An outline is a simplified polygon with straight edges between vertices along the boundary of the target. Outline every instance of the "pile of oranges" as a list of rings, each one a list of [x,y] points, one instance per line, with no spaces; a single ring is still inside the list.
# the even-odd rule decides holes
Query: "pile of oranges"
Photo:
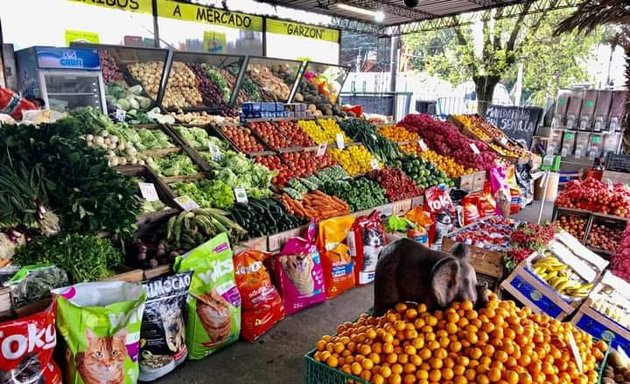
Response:
[[[500,301],[492,294],[486,307],[476,311],[470,301],[454,303],[446,310],[430,313],[424,304],[414,305],[400,303],[384,316],[376,318],[364,314],[354,323],[346,323],[338,327],[337,336],[323,336],[316,344],[315,360],[374,384],[427,383],[457,384],[472,383],[486,384],[575,383],[579,384],[596,383],[598,379],[597,365],[603,358],[607,345],[603,342],[593,342],[590,336],[567,323],[562,323],[545,315],[535,314],[528,308],[519,309],[512,301]],[[579,368],[571,348],[572,336],[583,363]]]
[[[386,125],[379,128],[378,133],[382,136],[395,142],[416,142],[421,138],[417,133],[408,131],[406,128],[393,125]]]

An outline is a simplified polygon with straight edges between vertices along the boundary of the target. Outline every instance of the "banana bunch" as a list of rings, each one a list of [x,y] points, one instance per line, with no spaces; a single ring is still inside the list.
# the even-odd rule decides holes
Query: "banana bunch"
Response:
[[[581,283],[579,277],[574,273],[570,267],[563,263],[554,256],[549,255],[540,258],[535,261],[533,265],[533,270],[538,276],[544,280],[557,292],[563,295],[575,298],[586,298],[593,287],[593,283]]]
[[[166,226],[166,239],[168,243],[178,249],[186,251],[195,248],[222,232],[226,232],[232,243],[242,240],[247,233],[242,227],[225,216],[229,213],[218,209],[207,208],[205,209],[197,209],[189,211],[184,211],[177,215],[170,218]]]

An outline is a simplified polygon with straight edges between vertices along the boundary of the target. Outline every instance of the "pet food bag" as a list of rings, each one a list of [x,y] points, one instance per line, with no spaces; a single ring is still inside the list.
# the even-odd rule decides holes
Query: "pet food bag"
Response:
[[[492,194],[496,202],[496,213],[507,217],[510,215],[511,209],[511,200],[512,200],[510,188],[507,182],[507,170],[502,167],[494,167],[489,172],[490,183]]]
[[[431,228],[429,232],[429,241],[432,248],[437,249],[441,247],[443,237],[453,228],[456,218],[456,210],[454,205],[448,192],[448,188],[441,183],[440,185],[429,188],[425,191],[425,211],[429,212],[431,218],[435,223]]]
[[[293,237],[286,242],[278,255],[268,259],[271,271],[273,272],[276,284],[283,298],[285,314],[291,314],[326,300],[323,269],[318,251],[315,243],[316,225],[312,221],[308,228],[305,238]]]
[[[318,248],[322,258],[322,263],[324,274],[324,279],[327,298],[333,298],[354,287],[355,286],[354,269],[354,263],[350,255],[350,250],[346,242],[348,234],[355,220],[353,216],[349,216],[340,217],[324,220],[319,223],[318,244]]]
[[[236,286],[233,260],[227,233],[222,233],[182,256],[177,258],[174,267],[174,271],[179,272],[193,271],[187,304],[186,340],[190,359],[201,359],[218,350],[236,341],[239,337],[241,318],[241,297]]]
[[[264,252],[252,250],[245,250],[234,257],[236,283],[242,298],[242,308],[241,335],[243,339],[252,342],[272,328],[275,324],[284,318],[285,314],[283,303],[280,295],[272,283],[270,275],[263,263],[270,255]]]
[[[137,283],[117,282],[105,282],[83,283],[64,288],[53,290],[57,306],[57,327],[65,342],[67,348],[65,353],[66,377],[65,383],[75,384],[82,383],[88,384],[97,383],[137,383],[139,372],[138,361],[140,342],[141,322],[147,294],[143,286]]]
[[[353,223],[352,227],[347,236],[347,241],[350,251],[350,255],[354,260],[354,274],[356,283],[361,285],[371,283],[374,279],[376,265],[381,250],[386,242],[384,229],[380,219],[380,212],[374,211],[368,216],[361,216]]]
[[[0,323],[0,383],[5,384],[23,383],[44,384],[62,384],[61,373],[53,359],[53,354],[56,344],[55,313],[54,301],[46,310],[32,315]]]
[[[12,116],[15,120],[20,121],[22,118],[22,113],[25,111],[38,109],[38,106],[34,103],[25,99],[20,97],[17,93],[13,92],[11,89],[0,87],[0,113],[5,114]]]
[[[32,265],[24,266],[9,279],[9,280],[3,284],[11,289],[11,296],[14,307],[17,308],[50,296],[50,291],[56,288],[64,287],[70,284],[67,273],[62,269],[56,266],[40,264],[41,265]]]
[[[147,293],[147,300],[142,320],[140,338],[139,381],[153,381],[167,374],[186,359],[188,353],[185,336],[185,320],[186,300],[191,282],[192,271],[166,276],[157,277],[143,283]]]

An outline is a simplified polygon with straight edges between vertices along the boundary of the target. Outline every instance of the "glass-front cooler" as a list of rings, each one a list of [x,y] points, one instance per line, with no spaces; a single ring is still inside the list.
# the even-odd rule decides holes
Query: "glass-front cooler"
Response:
[[[100,62],[103,80],[105,84],[105,97],[108,112],[123,111],[127,114],[133,115],[138,112],[144,112],[158,105],[158,100],[162,96],[165,80],[164,74],[169,58],[169,51],[165,49],[78,43],[72,43],[71,47],[83,47],[95,50],[98,54]]]
[[[239,106],[244,102],[289,102],[295,92],[300,75],[302,64],[300,61],[254,56],[249,56],[247,66],[240,87],[237,101],[235,105]]]
[[[348,67],[308,61],[306,65],[297,90],[292,100],[294,102],[299,102],[314,105],[316,109],[324,115],[330,116],[334,115],[336,116],[341,114],[341,110],[338,103],[339,95],[348,75],[350,68]]]
[[[234,91],[245,62],[245,56],[221,54],[215,54],[196,52],[174,51],[172,62],[169,71],[164,96],[161,101],[161,106],[167,110],[175,110],[187,112],[192,111],[202,111],[216,114],[229,115],[233,104],[237,96]]]
[[[105,100],[103,78],[101,74],[98,53],[92,49],[70,48],[32,47],[15,52],[19,76],[19,88],[23,96],[30,98],[39,98],[43,100],[47,108],[62,112],[82,106],[91,106],[100,110],[105,110]]]

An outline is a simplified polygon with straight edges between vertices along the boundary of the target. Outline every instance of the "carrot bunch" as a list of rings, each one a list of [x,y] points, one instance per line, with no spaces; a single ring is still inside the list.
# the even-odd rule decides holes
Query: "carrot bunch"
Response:
[[[350,213],[350,209],[347,203],[336,197],[328,195],[320,191],[316,190],[305,194],[301,201],[293,199],[285,193],[281,198],[284,205],[290,213],[301,217],[305,217],[311,219],[325,219]]]

